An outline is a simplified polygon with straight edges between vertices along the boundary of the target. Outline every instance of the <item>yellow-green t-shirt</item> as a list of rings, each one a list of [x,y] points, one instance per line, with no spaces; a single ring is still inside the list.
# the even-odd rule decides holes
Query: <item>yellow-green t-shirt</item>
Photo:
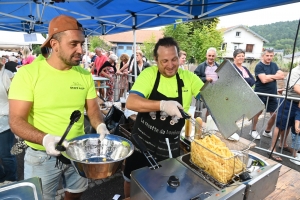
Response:
[[[179,77],[184,81],[184,86],[182,89],[183,107],[186,112],[188,111],[192,100],[193,95],[195,98],[199,93],[201,88],[204,84],[199,77],[190,71],[179,68],[178,71]],[[158,69],[157,65],[144,69],[138,77],[131,90],[130,93],[134,93],[148,99],[151,93],[154,86],[157,74]],[[157,91],[161,93],[168,97],[173,98],[178,97],[178,90],[176,76],[169,78],[160,75],[160,80]]]
[[[28,122],[41,131],[53,135],[62,136],[70,122],[70,117],[73,111],[78,110],[82,113],[80,120],[73,125],[66,138],[68,140],[84,134],[84,129],[83,124],[84,118],[83,114],[86,99],[92,99],[96,97],[94,82],[90,73],[78,66],[73,67],[69,70],[64,71],[58,70],[49,65],[46,60],[42,61],[34,62],[28,65],[21,67],[13,80],[9,92],[9,99],[19,100],[33,102],[28,118]],[[46,149],[41,145],[33,143],[27,141],[26,143],[33,148],[41,150]]]
[[[41,53],[39,56],[35,58],[32,62],[36,62],[46,60],[46,59]]]

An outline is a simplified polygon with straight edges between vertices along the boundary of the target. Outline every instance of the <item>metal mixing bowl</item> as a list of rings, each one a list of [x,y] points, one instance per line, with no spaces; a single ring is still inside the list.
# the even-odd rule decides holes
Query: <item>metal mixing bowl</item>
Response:
[[[105,136],[104,140],[101,143],[99,139],[99,134],[87,134],[74,138],[69,141],[69,145],[66,151],[62,152],[63,156],[69,159],[79,175],[86,178],[96,179],[100,179],[108,177],[114,174],[119,167],[122,161],[131,155],[134,151],[134,147],[132,143],[128,140],[122,137],[110,134]]]

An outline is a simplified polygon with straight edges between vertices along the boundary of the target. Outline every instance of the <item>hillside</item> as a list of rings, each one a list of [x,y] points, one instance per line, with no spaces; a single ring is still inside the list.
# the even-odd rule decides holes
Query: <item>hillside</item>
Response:
[[[278,22],[270,24],[265,25],[251,26],[249,28],[263,37],[269,41],[269,43],[265,44],[265,47],[272,47],[276,49],[283,49],[285,50],[285,54],[288,54],[292,52],[293,44],[294,46],[294,41],[296,36],[296,32],[298,24],[298,20],[293,20],[295,21]],[[296,47],[297,47],[296,51],[300,51],[300,43],[299,34],[298,37]]]

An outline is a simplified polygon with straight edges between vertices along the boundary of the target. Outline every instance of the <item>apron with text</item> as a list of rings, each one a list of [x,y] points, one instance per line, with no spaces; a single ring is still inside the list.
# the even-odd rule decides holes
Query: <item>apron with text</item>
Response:
[[[157,110],[156,115],[156,120],[151,117],[149,112],[143,113],[138,113],[134,126],[132,133],[137,133],[142,140],[145,144],[149,152],[159,161],[169,158],[169,153],[167,144],[165,138],[169,138],[170,148],[172,153],[172,157],[178,157],[180,154],[180,133],[185,122],[183,118],[179,119],[178,122],[173,125],[169,124],[172,118],[173,117],[169,116],[163,120],[161,118],[161,112]],[[169,98],[157,91],[160,80],[160,75],[159,71],[158,71],[155,83],[149,98],[149,100],[173,100],[178,102],[182,105],[182,88],[184,85],[177,72],[176,77],[178,89],[178,97],[174,98]]]

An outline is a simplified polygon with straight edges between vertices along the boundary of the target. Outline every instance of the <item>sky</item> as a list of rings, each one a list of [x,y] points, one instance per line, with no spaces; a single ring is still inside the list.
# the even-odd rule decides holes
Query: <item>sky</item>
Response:
[[[300,7],[300,3],[294,3],[292,4],[291,4],[280,6],[264,9],[242,13],[220,17],[220,22],[218,26],[220,28],[225,28],[238,25],[244,25],[249,26],[260,25],[269,24],[282,21],[288,21],[299,20],[300,18],[300,13],[299,11]]]
[[[288,21],[299,20],[300,18],[300,2],[296,3],[280,6],[263,9],[247,12],[236,14],[220,17],[219,16],[220,22],[218,25],[218,28],[225,28],[238,25],[244,25],[249,26],[260,25],[269,24],[282,21]],[[156,27],[147,29],[145,30],[158,30],[162,28],[163,27]]]

